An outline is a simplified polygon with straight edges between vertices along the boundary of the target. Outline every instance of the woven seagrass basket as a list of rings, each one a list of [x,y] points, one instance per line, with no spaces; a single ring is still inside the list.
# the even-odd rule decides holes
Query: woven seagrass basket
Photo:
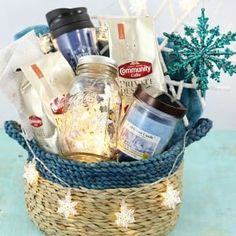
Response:
[[[183,153],[184,147],[200,139],[205,136],[212,126],[212,122],[207,119],[202,119],[197,122],[196,126],[188,132],[184,140],[182,139],[161,154],[152,157],[147,160],[121,163],[115,162],[103,162],[90,164],[82,163],[71,160],[65,160],[54,154],[46,152],[40,148],[34,140],[30,142],[30,149],[21,133],[20,127],[14,121],[9,121],[5,123],[5,131],[9,136],[18,141],[19,144],[28,151],[29,156],[28,162],[36,155],[39,161],[35,167],[40,175],[37,185],[27,185],[25,195],[27,209],[32,220],[45,235],[78,236],[88,236],[92,235],[103,236],[149,236],[167,235],[173,228],[177,221],[180,209],[180,204],[173,210],[167,209],[163,205],[162,193],[166,192],[167,182],[173,184],[175,190],[182,191]],[[115,213],[119,212],[122,199],[124,199],[128,207],[135,210],[134,214],[135,222],[130,224],[128,228],[122,228],[116,224],[116,217]],[[67,219],[62,215],[57,213],[58,207],[58,199],[64,198],[70,188],[72,197],[72,201],[79,202],[76,206],[76,214]]]

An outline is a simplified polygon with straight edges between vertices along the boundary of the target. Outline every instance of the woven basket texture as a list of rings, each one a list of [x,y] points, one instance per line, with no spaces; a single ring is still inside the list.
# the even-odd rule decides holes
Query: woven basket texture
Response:
[[[32,186],[26,186],[26,191],[25,195],[28,212],[32,220],[39,228],[43,232],[47,235],[68,236],[161,236],[167,235],[169,231],[173,228],[179,215],[180,206],[178,205],[175,210],[170,210],[163,206],[163,198],[162,193],[166,192],[167,182],[166,178],[172,169],[171,175],[168,179],[174,186],[176,190],[181,192],[183,154],[184,142],[184,138],[161,154],[152,157],[146,160],[120,163],[113,161],[88,164],[75,161],[62,159],[58,155],[46,152],[40,148],[34,140],[30,141],[30,145],[34,153],[47,168],[45,168],[38,160],[36,167],[40,175],[38,183]],[[196,124],[187,134],[185,140],[185,145],[187,146],[205,136],[212,127],[212,122],[207,119],[200,119]],[[125,196],[128,208],[136,210],[134,212],[135,222],[129,225],[128,230],[117,225],[115,213],[120,212],[120,203]],[[76,208],[77,214],[66,219],[61,214],[57,213],[59,199],[64,199],[68,191],[68,186],[71,188],[72,200],[78,202]],[[21,132],[20,126],[15,121],[7,121],[5,124],[5,130],[8,135],[19,143],[28,153],[28,161],[32,160],[33,154],[29,149]],[[60,178],[56,179],[52,174],[53,173]],[[173,164],[176,162],[175,168],[172,170]],[[59,179],[64,180],[61,183]]]
[[[115,213],[119,212],[122,199],[132,193],[136,192],[138,188],[123,188],[100,190],[95,190],[83,188],[75,190],[71,188],[72,200],[78,202],[76,207],[77,213],[75,216],[71,216],[66,220],[63,215],[57,214],[58,204],[58,199],[63,199],[67,193],[68,189],[45,179],[40,177],[37,185],[30,186],[26,186],[26,191],[25,195],[28,212],[32,220],[39,228],[43,232],[47,235],[54,236],[131,236],[162,236],[167,235],[170,230],[175,226],[180,210],[180,204],[173,210],[168,210],[162,203],[163,197],[161,194],[166,191],[167,182],[165,178],[162,182],[142,186],[137,193],[129,196],[126,200],[128,207],[135,210],[134,215],[135,223],[129,225],[128,229],[117,226]],[[171,176],[168,181],[173,184],[175,189],[181,192],[182,187],[181,184],[182,173],[183,169],[181,164],[179,169]]]
[[[181,152],[183,148],[183,140],[180,141],[161,154],[156,155],[146,160],[119,163],[114,161],[89,164],[71,160],[66,160],[61,158],[58,155],[46,152],[40,148],[34,140],[29,143],[37,157],[46,165],[48,169],[65,182],[72,188],[77,188],[84,187],[90,189],[103,189],[136,187],[142,184],[155,182],[164,177],[166,177],[171,170],[176,158]],[[199,140],[206,135],[212,126],[212,122],[207,119],[200,119],[195,126],[188,133],[186,140],[186,146],[187,146],[194,142]],[[28,151],[30,161],[32,158],[32,154],[29,150],[24,138],[22,137],[19,125],[15,122],[11,121],[7,121],[5,124],[5,130],[8,135],[19,142],[19,144]],[[45,179],[65,186],[59,179],[54,178],[52,174],[46,170],[41,163],[37,163],[37,169],[42,177]],[[179,156],[179,158],[173,172],[178,168],[183,158],[183,154]]]

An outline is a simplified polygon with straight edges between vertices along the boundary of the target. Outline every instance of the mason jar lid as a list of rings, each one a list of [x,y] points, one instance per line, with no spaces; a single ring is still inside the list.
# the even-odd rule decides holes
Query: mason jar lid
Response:
[[[95,55],[89,55],[81,57],[80,57],[78,61],[77,69],[80,69],[78,68],[85,64],[100,64],[109,66],[116,70],[117,70],[117,64],[114,59],[104,56],[96,55]]]
[[[135,92],[134,91],[134,96],[139,100],[147,104],[152,107],[161,111],[167,114],[174,116],[174,117],[179,119],[183,118],[187,111],[187,110],[180,102],[176,100],[173,102],[172,103],[173,99],[169,94],[165,93],[162,94],[156,98],[153,97],[146,92],[142,85],[139,84]]]

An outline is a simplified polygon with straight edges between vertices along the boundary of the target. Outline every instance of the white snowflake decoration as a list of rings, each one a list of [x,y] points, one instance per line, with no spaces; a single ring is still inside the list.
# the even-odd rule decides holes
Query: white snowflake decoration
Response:
[[[127,229],[128,229],[129,224],[134,223],[135,221],[134,214],[134,210],[128,208],[126,203],[124,202],[126,201],[122,201],[120,209],[120,212],[119,213],[115,213],[116,217],[117,217],[116,224],[119,226],[121,226]]]
[[[26,180],[28,185],[32,185],[36,183],[37,183],[37,182],[39,175],[38,171],[36,169],[36,162],[33,158],[33,160],[25,165],[24,170],[24,174],[23,176]]]
[[[143,14],[147,13],[147,0],[129,0],[130,4],[130,5],[129,9],[132,14],[139,16]]]
[[[177,205],[177,204],[181,203],[181,200],[179,194],[180,196],[180,192],[174,189],[174,186],[172,184],[168,184],[167,187],[167,189],[165,193],[162,193],[163,199],[164,197],[163,204],[163,205],[169,209],[175,209]]]
[[[67,195],[66,193],[65,199],[59,199],[58,201],[59,207],[57,212],[65,216],[66,220],[69,216],[73,216],[78,213],[77,212],[75,208],[78,203],[79,202],[73,202],[71,199],[71,190],[68,190]]]
[[[200,0],[179,0],[179,4],[182,10],[184,11],[188,11],[194,8],[198,5],[199,1]]]

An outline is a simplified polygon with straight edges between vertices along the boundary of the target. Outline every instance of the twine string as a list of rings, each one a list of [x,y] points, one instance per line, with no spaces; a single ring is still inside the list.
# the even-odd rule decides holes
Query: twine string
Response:
[[[70,188],[70,185],[63,180],[51,171],[45,164],[45,163],[38,158],[35,153],[31,147],[30,143],[29,142],[26,137],[25,131],[23,129],[22,131],[22,136],[24,139],[26,143],[26,144],[30,151],[33,156],[33,160],[34,159],[40,163],[46,171],[48,171],[52,176],[65,185]]]
[[[185,152],[186,146],[186,140],[188,133],[192,130],[190,129],[186,131],[183,139],[183,145],[182,149],[178,155],[176,157],[172,167],[167,176],[162,178],[157,181],[154,182],[150,184],[146,184],[140,187],[136,191],[132,192],[126,196],[122,199],[122,202],[126,200],[129,197],[141,191],[147,187],[149,187],[157,184],[165,180],[168,182],[169,178],[174,170],[176,166],[178,160],[181,155]]]

